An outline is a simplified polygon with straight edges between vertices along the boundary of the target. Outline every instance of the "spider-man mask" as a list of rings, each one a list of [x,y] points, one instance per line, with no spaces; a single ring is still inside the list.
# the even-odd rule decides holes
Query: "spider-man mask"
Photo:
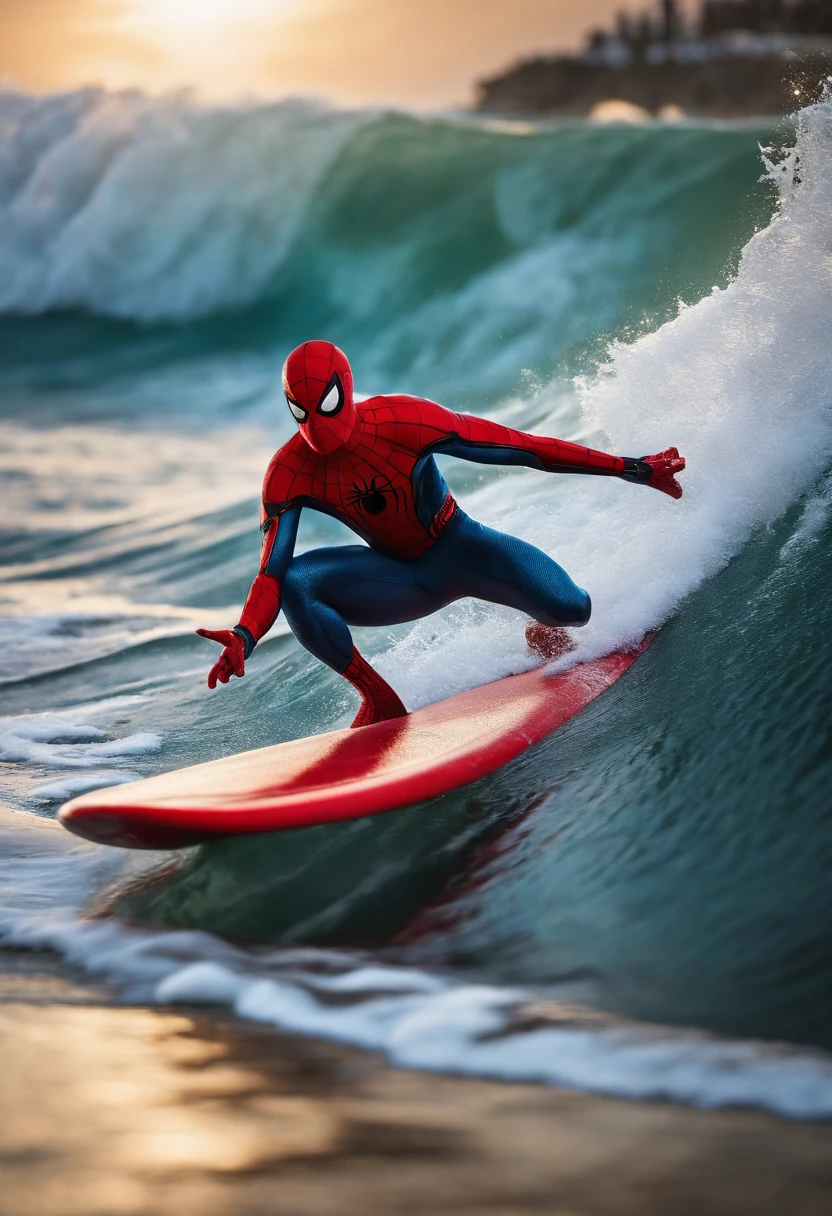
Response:
[[[347,446],[358,422],[358,417],[353,394],[353,378],[350,364],[342,351],[330,342],[309,341],[296,348],[287,358],[283,371],[283,385],[290,411],[297,422],[301,434],[313,450],[322,454],[328,454],[343,446]]]

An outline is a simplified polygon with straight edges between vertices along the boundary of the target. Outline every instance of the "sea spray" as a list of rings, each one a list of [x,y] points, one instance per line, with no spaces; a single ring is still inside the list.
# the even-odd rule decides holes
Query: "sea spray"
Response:
[[[578,410],[557,394],[557,409],[533,429],[582,440],[623,455],[641,456],[676,444],[689,464],[680,479],[686,493],[679,503],[643,488],[601,479],[548,479],[545,488],[531,485],[540,473],[511,473],[465,500],[465,506],[486,523],[522,535],[555,557],[591,595],[594,607],[592,623],[576,636],[581,648],[575,657],[588,658],[634,643],[664,622],[684,597],[739,551],[753,529],[778,517],[827,467],[832,449],[832,366],[829,354],[829,318],[832,313],[832,100],[800,112],[795,154],[783,164],[800,166],[800,175],[772,173],[782,192],[779,214],[744,248],[735,279],[633,344],[617,342],[597,376],[576,381]],[[530,662],[510,612],[466,604],[415,625],[382,659],[379,667],[403,693],[409,705],[421,704],[481,682],[484,663],[491,678],[521,669]],[[487,652],[477,642],[484,620],[490,619]]]

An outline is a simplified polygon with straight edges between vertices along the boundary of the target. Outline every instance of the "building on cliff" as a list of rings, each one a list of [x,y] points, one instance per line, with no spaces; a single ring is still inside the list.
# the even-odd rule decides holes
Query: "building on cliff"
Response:
[[[551,55],[522,60],[502,74],[478,83],[477,110],[507,113],[585,115],[612,98],[653,114],[670,111],[712,117],[733,117],[783,113],[818,94],[832,82],[832,0],[704,0],[694,19],[686,16],[676,0],[660,0],[657,7],[634,15],[621,11],[611,29],[591,29],[583,53],[575,56]]]

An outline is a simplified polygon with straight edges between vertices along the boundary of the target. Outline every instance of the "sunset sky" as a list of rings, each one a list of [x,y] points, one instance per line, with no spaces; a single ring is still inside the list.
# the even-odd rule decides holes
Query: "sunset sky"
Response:
[[[115,87],[138,85],[155,91],[190,84],[206,96],[316,94],[347,104],[386,101],[422,106],[462,105],[470,100],[472,80],[499,69],[523,53],[579,45],[589,24],[608,21],[622,0],[0,0],[0,76],[6,86],[42,91],[96,82]]]

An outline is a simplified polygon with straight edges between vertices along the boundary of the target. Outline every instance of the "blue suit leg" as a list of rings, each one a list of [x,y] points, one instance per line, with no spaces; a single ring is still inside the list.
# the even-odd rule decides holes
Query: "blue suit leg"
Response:
[[[449,539],[449,546],[444,546],[444,537],[425,558],[434,554],[449,571],[459,571],[464,577],[466,588],[461,594],[512,607],[547,625],[578,626],[586,624],[591,616],[591,601],[588,593],[576,585],[563,568],[545,553],[529,543],[487,527],[465,516]]]
[[[412,561],[399,561],[362,546],[342,546],[317,549],[292,559],[283,579],[283,608],[290,626],[302,645],[334,670],[342,673],[352,660],[353,646],[349,626],[381,626],[413,621],[433,613],[457,599],[471,597],[512,607],[547,625],[584,625],[592,612],[590,598],[551,557],[526,542],[483,526],[461,513],[458,522],[425,554]]]
[[[287,568],[283,583],[283,609],[293,632],[303,646],[335,671],[343,672],[352,659],[353,643],[348,626],[381,626],[415,620],[435,612],[456,596],[447,594],[443,578],[425,576],[418,562],[400,562],[362,546],[325,547],[296,557]]]

